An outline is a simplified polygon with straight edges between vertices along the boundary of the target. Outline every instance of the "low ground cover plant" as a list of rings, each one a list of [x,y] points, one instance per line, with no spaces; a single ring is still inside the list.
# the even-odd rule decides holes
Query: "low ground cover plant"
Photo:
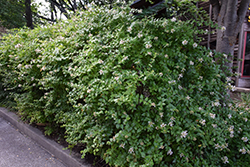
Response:
[[[51,127],[64,127],[66,140],[72,145],[82,143],[86,144],[86,149],[82,151],[83,155],[88,152],[99,155],[112,166],[245,166],[250,164],[249,125],[249,114],[231,103],[227,95],[229,89],[231,89],[230,80],[222,70],[220,66],[213,61],[215,57],[222,61],[227,55],[219,54],[198,45],[198,39],[193,37],[198,33],[191,21],[184,22],[175,18],[169,19],[157,19],[150,17],[136,19],[128,7],[110,9],[103,7],[92,7],[86,11],[80,12],[70,20],[65,21],[32,30],[23,29],[13,35],[6,36],[0,47],[0,73],[2,81],[1,91],[14,98],[17,104],[16,108],[21,116],[31,122],[50,123]],[[52,129],[47,128],[48,135]]]

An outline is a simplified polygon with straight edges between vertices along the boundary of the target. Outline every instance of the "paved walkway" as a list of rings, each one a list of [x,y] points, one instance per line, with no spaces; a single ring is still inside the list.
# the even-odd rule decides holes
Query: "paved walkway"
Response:
[[[1,117],[0,118],[0,167],[68,167],[63,164],[63,163],[41,147],[28,137],[19,132],[19,130],[15,128]]]

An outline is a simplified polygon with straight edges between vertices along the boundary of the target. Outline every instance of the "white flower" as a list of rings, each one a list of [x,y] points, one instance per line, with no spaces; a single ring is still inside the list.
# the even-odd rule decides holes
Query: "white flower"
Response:
[[[142,13],[143,12],[141,8],[139,11],[138,9],[138,13]]]
[[[215,143],[215,149],[218,149],[222,147],[217,143],[216,145]]]
[[[232,85],[231,86],[231,90],[234,91],[236,90],[236,87]]]
[[[152,45],[150,44],[146,44],[146,47],[147,49],[152,47]]]
[[[161,118],[163,117],[163,113],[161,113],[163,112],[159,113]]]
[[[98,62],[99,64],[103,64],[104,62],[104,61],[100,59]]]
[[[152,52],[148,52],[148,55],[152,55]]]
[[[171,29],[171,33],[174,33],[176,31],[173,29]]]
[[[197,109],[202,110],[202,108],[200,107]]]
[[[130,32],[132,31],[132,27],[128,27],[127,31]]]
[[[163,73],[159,73],[160,76],[163,76]]]
[[[194,62],[190,61],[190,65],[194,65]]]
[[[118,76],[114,78],[116,79],[114,80],[117,80],[118,82],[119,78]]]
[[[151,103],[152,106],[155,107],[156,107],[155,103]]]
[[[44,65],[40,70],[40,71],[44,71],[46,68]]]
[[[173,84],[171,83],[175,84],[177,82],[174,80],[170,81],[168,81],[169,84]]]
[[[225,156],[221,158],[224,164],[229,163],[228,158],[229,157]]]
[[[182,41],[183,46],[184,45],[187,45],[188,41],[186,40]]]
[[[173,121],[176,119],[173,117],[171,117],[170,120]]]
[[[19,84],[18,87],[21,87],[23,85]]]
[[[228,82],[232,80],[231,79],[230,77],[226,77],[226,81]]]
[[[189,100],[190,98],[190,96],[187,96],[186,99]]]
[[[15,48],[18,48],[22,46],[21,44],[17,44],[16,46],[15,44]]]
[[[124,41],[122,40],[121,39],[120,44],[124,44]]]
[[[185,138],[188,134],[187,130],[182,132],[181,133],[181,138]]]
[[[41,50],[37,48],[38,49],[35,49],[36,54],[37,53],[40,53],[41,51]]]
[[[203,58],[201,58],[197,60],[201,61],[199,62],[203,62]]]
[[[226,27],[224,26],[223,27],[222,25],[221,30],[223,33],[226,29]]]
[[[247,118],[243,118],[246,123],[248,119]]]
[[[182,78],[183,76],[183,74],[179,74],[179,78]]]
[[[201,119],[199,122],[204,126],[206,121],[206,120]]]
[[[210,115],[209,113],[210,117],[214,119],[216,115],[217,114],[210,113]]]
[[[22,66],[22,64],[20,64],[16,67],[21,68]]]
[[[104,70],[101,70],[99,72],[101,76],[104,72],[102,71]]]
[[[183,86],[178,85],[178,89],[180,89],[181,91],[182,87]]]
[[[121,146],[118,146],[124,148],[125,146],[125,144],[123,143],[119,145]]]
[[[212,124],[213,128],[217,128],[217,124]]]
[[[165,54],[165,58],[168,58],[168,56],[169,55]]]
[[[88,88],[87,93],[89,93],[93,90],[89,89]]]
[[[164,149],[164,148],[163,144],[162,147],[161,145],[159,149]]]
[[[204,33],[204,34],[208,34],[208,30],[206,29]]]
[[[133,147],[131,147],[128,152],[131,154],[134,152]]]
[[[213,56],[213,52],[209,52],[209,56],[213,57],[211,56]]]
[[[229,136],[231,137],[229,138],[233,138],[234,136],[234,134],[232,132]]]
[[[228,115],[229,120],[232,116],[231,114],[228,114]]]
[[[148,123],[150,126],[151,127],[152,127],[154,123],[150,121],[148,121]]]
[[[195,48],[198,46],[197,43],[194,43],[193,46]]]
[[[129,59],[128,58],[128,56],[126,56],[122,59],[125,60]]]
[[[210,95],[214,95],[214,92],[210,92]]]
[[[160,125],[162,128],[166,126],[166,125],[167,124],[163,123]]]
[[[154,37],[154,40],[158,40],[158,37]]]
[[[226,58],[227,58],[227,55],[225,54],[222,55]]]
[[[246,152],[247,152],[245,148],[244,147],[238,151],[242,153],[242,154],[246,154]]]
[[[240,138],[245,142],[249,141],[248,140],[248,139],[249,138],[245,137]]]
[[[181,152],[180,157],[184,157],[184,154],[182,153]]]
[[[138,33],[137,37],[138,35],[138,38],[141,38],[143,35],[140,33]]]
[[[203,80],[203,76],[199,76],[199,79],[202,80]]]
[[[172,127],[173,125],[173,121],[172,121],[167,124]]]
[[[177,21],[176,20],[176,18],[174,17],[170,20],[173,22]]]
[[[167,152],[167,155],[172,155],[173,153],[171,149]]]

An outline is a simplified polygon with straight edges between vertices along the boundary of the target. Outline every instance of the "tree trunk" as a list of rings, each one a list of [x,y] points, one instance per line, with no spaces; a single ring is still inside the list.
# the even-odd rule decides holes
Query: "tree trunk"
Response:
[[[31,0],[25,0],[25,10],[26,16],[25,14],[26,21],[27,25],[26,23],[27,27],[28,27],[32,29],[34,29],[34,27],[32,19],[31,3]]]
[[[249,6],[250,0],[209,0],[209,1],[213,8],[213,12],[215,21],[217,22],[219,27],[217,30],[217,38],[216,51],[228,55],[227,58],[230,61],[224,65],[228,66],[230,69],[230,71],[232,71],[233,63],[233,59],[235,43],[236,43],[237,35],[238,35],[245,18],[248,6]]]

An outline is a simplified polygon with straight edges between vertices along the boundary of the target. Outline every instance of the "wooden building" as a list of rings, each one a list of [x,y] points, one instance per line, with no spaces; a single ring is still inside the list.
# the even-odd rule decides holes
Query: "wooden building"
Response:
[[[235,86],[238,87],[246,88],[250,88],[250,8],[249,8],[245,18],[245,20],[241,28],[241,30],[237,38],[237,42],[236,42],[234,51],[233,72],[239,73],[238,77],[233,77],[232,80],[234,80]],[[199,27],[205,30],[206,29],[210,32],[215,32],[215,33],[209,33],[202,36],[203,40],[204,39],[201,43],[201,45],[208,47],[206,48],[215,49],[216,47],[216,30],[215,29],[211,29],[211,27]],[[151,4],[148,0],[136,0],[131,6],[131,8],[141,9],[148,8],[153,8],[161,6],[162,3],[164,3],[164,0],[152,0],[150,1],[155,3]],[[211,20],[213,20],[212,7],[209,3],[208,1],[206,2],[200,2],[196,4],[197,8],[201,8],[206,11],[209,15]],[[160,7],[156,12],[156,16],[159,17],[166,11],[166,8],[164,8]]]

